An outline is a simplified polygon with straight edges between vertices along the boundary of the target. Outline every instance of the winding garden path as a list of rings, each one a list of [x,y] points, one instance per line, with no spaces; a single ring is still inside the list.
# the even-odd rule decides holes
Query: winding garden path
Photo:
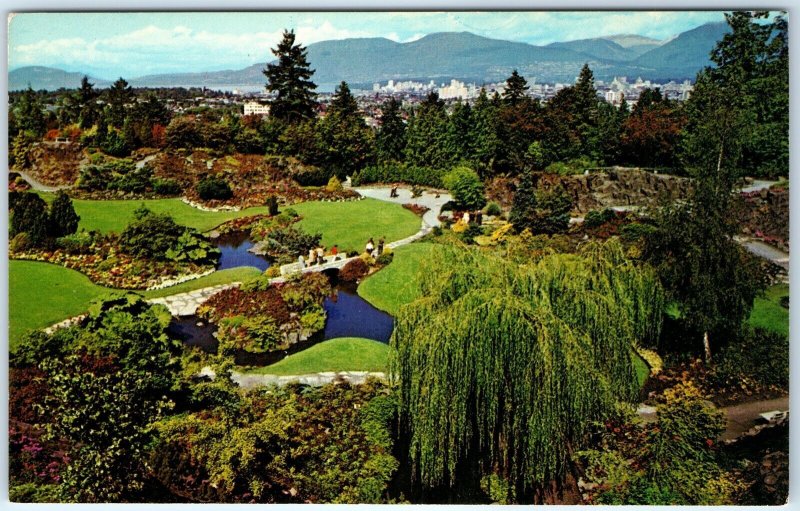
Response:
[[[64,190],[72,188],[72,185],[62,185],[52,186],[46,185],[38,181],[34,178],[28,173],[24,171],[20,170],[10,170],[10,173],[15,173],[19,175],[31,186],[33,190],[47,192],[55,192],[60,190]]]

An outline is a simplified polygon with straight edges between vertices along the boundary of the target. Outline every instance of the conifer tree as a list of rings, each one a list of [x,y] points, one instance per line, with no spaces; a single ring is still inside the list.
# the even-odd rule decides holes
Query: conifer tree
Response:
[[[393,97],[384,104],[382,109],[381,126],[376,139],[377,150],[381,160],[386,161],[398,161],[402,159],[404,150],[406,143],[406,127],[400,113],[400,103]]]
[[[268,81],[266,86],[268,91],[277,95],[270,103],[270,115],[278,119],[290,122],[296,122],[315,117],[316,95],[313,91],[317,86],[310,79],[314,73],[307,60],[307,51],[305,47],[295,43],[295,34],[293,30],[284,31],[282,40],[272,52],[277,58],[277,64],[269,63],[263,72]]]

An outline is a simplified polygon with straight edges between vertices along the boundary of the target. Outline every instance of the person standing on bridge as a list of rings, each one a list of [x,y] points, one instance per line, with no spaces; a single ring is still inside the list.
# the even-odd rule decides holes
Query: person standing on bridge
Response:
[[[301,253],[298,257],[298,263],[301,270],[303,270],[305,267],[305,260]]]
[[[333,261],[339,260],[338,259],[338,246],[335,244],[334,244],[331,249],[331,254],[333,257]]]
[[[317,264],[324,264],[325,262],[324,249],[322,246],[318,246],[316,250]]]
[[[308,258],[308,262],[307,260],[308,266],[309,266],[313,265],[316,261],[316,250],[312,247],[309,251]]]
[[[384,237],[381,237],[378,242],[377,252],[379,256],[380,255],[383,253],[385,241]]]

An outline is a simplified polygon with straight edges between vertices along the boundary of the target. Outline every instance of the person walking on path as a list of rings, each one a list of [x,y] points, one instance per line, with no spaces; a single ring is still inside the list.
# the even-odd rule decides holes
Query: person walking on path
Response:
[[[373,238],[369,238],[365,248],[366,252],[366,253],[371,255],[375,247],[374,244]]]
[[[377,251],[378,249],[378,255],[380,255],[383,253],[385,241],[384,237],[381,237],[378,242],[378,246]]]

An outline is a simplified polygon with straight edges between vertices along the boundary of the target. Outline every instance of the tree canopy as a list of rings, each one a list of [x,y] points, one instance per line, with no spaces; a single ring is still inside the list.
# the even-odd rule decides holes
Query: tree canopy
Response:
[[[315,71],[310,68],[307,58],[307,51],[305,47],[299,44],[295,44],[295,34],[293,30],[284,31],[282,40],[272,51],[277,59],[277,64],[269,63],[263,73],[268,79],[267,90],[277,95],[271,102],[270,115],[278,119],[294,122],[315,117],[316,95],[313,91],[316,87],[315,83],[310,80]]]
[[[421,275],[422,298],[400,309],[391,343],[396,351],[391,362],[391,377],[400,386],[401,424],[410,439],[409,448],[414,473],[424,486],[453,486],[458,478],[496,474],[506,479],[518,499],[533,495],[539,502],[545,482],[562,478],[568,469],[570,449],[579,447],[589,424],[609,414],[618,400],[634,401],[638,390],[630,355],[636,344],[658,335],[663,302],[661,289],[652,271],[635,267],[625,259],[618,241],[587,245],[577,255],[557,254],[546,256],[532,265],[522,266],[468,249],[444,251]]]

